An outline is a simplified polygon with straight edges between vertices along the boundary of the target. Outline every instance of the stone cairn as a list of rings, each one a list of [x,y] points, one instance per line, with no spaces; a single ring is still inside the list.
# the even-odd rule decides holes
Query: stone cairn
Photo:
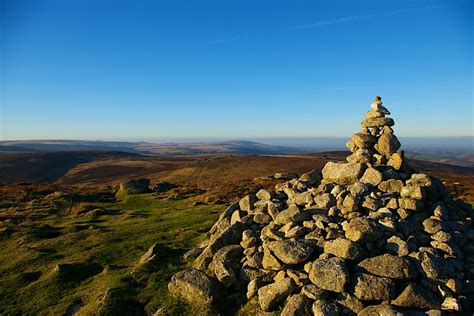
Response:
[[[474,295],[474,230],[472,226],[472,207],[459,200],[455,201],[439,180],[411,169],[405,161],[399,142],[392,129],[394,120],[385,116],[391,113],[383,106],[380,97],[376,97],[362,124],[362,130],[352,136],[347,145],[352,154],[347,157],[347,162],[328,162],[321,172],[312,171],[292,180],[276,185],[275,190],[262,189],[229,206],[210,230],[210,239],[191,252],[197,256],[193,268],[176,273],[168,286],[170,292],[191,304],[207,307],[210,313],[222,311],[237,297],[257,301],[262,312],[281,310],[281,315],[390,315],[417,314],[440,315],[447,312],[472,311]]]

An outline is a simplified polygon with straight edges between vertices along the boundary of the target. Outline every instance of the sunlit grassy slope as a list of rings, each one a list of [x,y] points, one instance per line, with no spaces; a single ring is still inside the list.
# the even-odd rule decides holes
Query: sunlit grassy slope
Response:
[[[184,253],[205,238],[208,231],[225,206],[192,206],[186,201],[160,200],[151,194],[125,196],[121,202],[96,204],[107,211],[99,213],[90,212],[79,216],[53,214],[41,219],[41,225],[18,231],[0,241],[0,315],[25,314],[35,315],[40,314],[56,315],[76,313],[86,315],[94,314],[127,315],[150,313],[160,307],[165,307],[174,314],[187,311],[167,294],[166,285],[173,273],[186,267],[186,263],[181,259]],[[160,243],[170,248],[159,259],[156,265],[138,269],[136,265],[141,255],[154,243]],[[57,264],[75,263],[73,265],[56,268]]]

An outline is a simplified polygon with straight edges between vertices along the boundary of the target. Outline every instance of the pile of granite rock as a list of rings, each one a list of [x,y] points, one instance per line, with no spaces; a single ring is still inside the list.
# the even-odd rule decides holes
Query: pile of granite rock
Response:
[[[404,159],[400,144],[391,127],[395,121],[385,116],[391,113],[382,105],[380,97],[376,97],[362,124],[362,130],[352,136],[347,145],[352,154],[347,157],[347,162],[328,162],[321,172],[312,171],[297,178],[277,185],[274,190],[262,189],[255,194],[248,195],[226,209],[210,231],[210,238],[192,252],[199,255],[194,262],[194,268],[182,271],[173,276],[168,286],[170,292],[190,304],[208,307],[210,313],[226,309],[235,296],[256,301],[262,311],[281,311],[281,315],[396,315],[414,313],[438,315],[448,312],[472,311],[474,295],[474,230],[472,226],[473,211],[471,205],[453,199],[439,179],[412,170]]]

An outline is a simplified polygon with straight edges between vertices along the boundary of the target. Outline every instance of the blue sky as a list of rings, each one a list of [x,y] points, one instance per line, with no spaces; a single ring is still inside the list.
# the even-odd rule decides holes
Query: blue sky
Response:
[[[472,1],[176,1],[65,1],[3,1],[0,13],[1,29],[1,139],[66,139],[149,140],[164,138],[225,138],[347,136],[359,130],[359,124],[374,95],[381,95],[396,122],[395,131],[399,136],[473,136],[472,76],[473,72],[472,42],[473,38]]]

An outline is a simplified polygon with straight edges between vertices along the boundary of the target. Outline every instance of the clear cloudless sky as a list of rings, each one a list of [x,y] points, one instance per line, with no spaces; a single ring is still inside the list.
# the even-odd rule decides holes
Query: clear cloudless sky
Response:
[[[60,0],[54,1],[0,0],[1,68],[0,138],[4,140],[21,139],[69,139],[146,140],[189,137],[196,138],[217,137],[221,138],[347,136],[356,131],[375,94],[381,96],[396,122],[396,134],[402,136],[473,136],[473,1],[328,1],[231,1]]]

